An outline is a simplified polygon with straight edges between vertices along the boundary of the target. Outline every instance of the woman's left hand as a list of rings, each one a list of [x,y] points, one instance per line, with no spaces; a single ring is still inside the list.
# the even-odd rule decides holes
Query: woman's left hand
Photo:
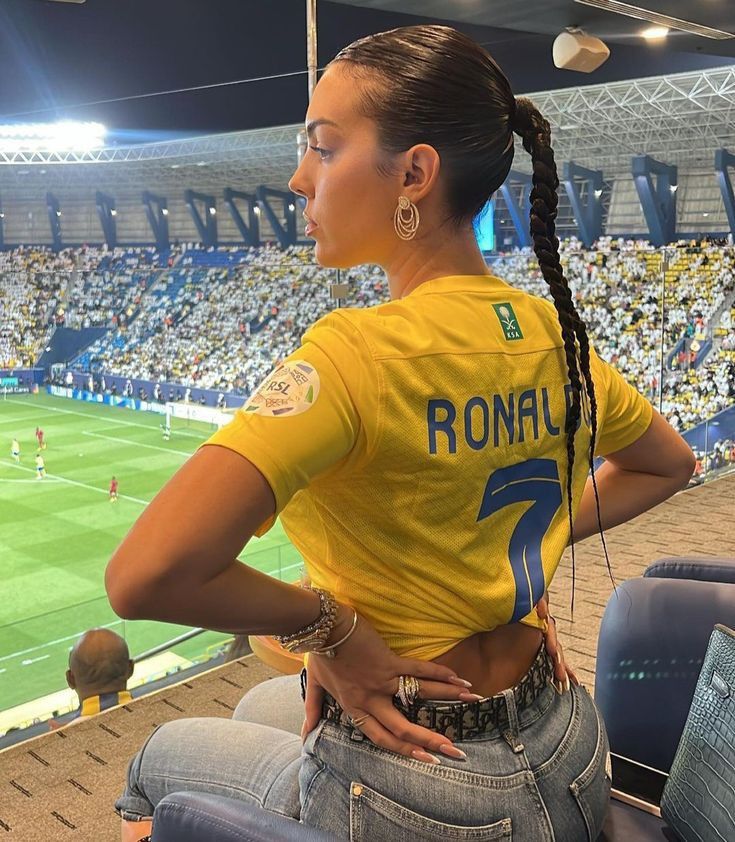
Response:
[[[548,603],[548,597],[544,596],[536,606],[538,617],[547,621],[547,630],[544,636],[544,643],[547,652],[552,659],[554,664],[555,687],[559,693],[570,689],[570,681],[578,687],[580,683],[576,675],[564,657],[562,645],[557,633],[556,620],[549,612]]]
[[[360,615],[354,633],[338,649],[334,658],[310,654],[308,662],[305,712],[306,718],[302,731],[302,738],[319,724],[325,689],[354,721],[362,718],[359,728],[374,744],[396,753],[429,763],[438,763],[439,759],[427,752],[440,752],[452,758],[464,758],[464,753],[457,749],[447,737],[412,723],[393,705],[393,697],[398,691],[399,675],[410,675],[420,679],[419,698],[458,701],[474,701],[480,698],[469,691],[469,683],[457,677],[450,668],[427,661],[400,657],[393,653],[367,620]],[[348,609],[350,621],[353,610]]]

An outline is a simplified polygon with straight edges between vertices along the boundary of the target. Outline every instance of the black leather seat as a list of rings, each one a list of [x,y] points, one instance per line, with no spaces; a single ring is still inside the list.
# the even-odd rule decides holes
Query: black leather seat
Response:
[[[643,578],[624,581],[608,601],[598,636],[595,688],[595,700],[602,714],[613,752],[664,772],[669,772],[684,727],[710,636],[716,622],[735,629],[735,559],[695,558],[667,558],[655,562],[646,569]]]

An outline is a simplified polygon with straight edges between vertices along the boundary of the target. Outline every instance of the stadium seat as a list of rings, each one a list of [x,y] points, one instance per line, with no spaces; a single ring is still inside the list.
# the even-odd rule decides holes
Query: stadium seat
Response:
[[[181,792],[166,796],[155,809],[152,842],[220,842],[305,842],[338,842],[337,838],[251,804],[222,796],[189,792]],[[642,810],[612,799],[603,831],[597,842],[654,842],[673,838],[661,819]]]
[[[154,827],[152,842],[249,842],[292,842],[337,842],[336,837],[306,826],[294,820],[245,802],[219,795],[181,792],[166,796],[157,806],[154,815]]]
[[[643,810],[621,802],[613,798],[610,802],[610,807],[602,834],[598,838],[597,842],[655,842],[655,840],[674,840],[673,836],[663,820]]]
[[[685,723],[711,632],[715,623],[735,626],[735,559],[667,558],[649,565],[643,577],[623,582],[607,603],[599,634],[596,667],[595,700],[604,718],[613,752],[663,772],[669,771]]]
[[[657,578],[684,579],[735,584],[735,558],[729,557],[665,557],[650,564],[642,575],[647,578]]]

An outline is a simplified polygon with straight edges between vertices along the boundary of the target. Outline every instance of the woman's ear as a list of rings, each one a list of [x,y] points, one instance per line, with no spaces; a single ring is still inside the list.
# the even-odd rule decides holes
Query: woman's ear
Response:
[[[440,172],[441,162],[439,154],[434,147],[427,144],[420,144],[413,147],[405,153],[403,173],[402,193],[413,202],[416,203],[427,196],[435,187]]]

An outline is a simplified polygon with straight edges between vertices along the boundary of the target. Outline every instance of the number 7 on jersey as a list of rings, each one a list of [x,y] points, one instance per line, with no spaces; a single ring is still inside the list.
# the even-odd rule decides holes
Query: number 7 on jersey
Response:
[[[478,522],[513,503],[528,502],[533,503],[519,519],[510,540],[508,555],[515,582],[516,590],[514,609],[509,622],[517,622],[528,614],[544,594],[546,586],[541,555],[541,543],[562,501],[562,494],[557,463],[553,460],[536,458],[494,471],[488,479],[477,519]]]

